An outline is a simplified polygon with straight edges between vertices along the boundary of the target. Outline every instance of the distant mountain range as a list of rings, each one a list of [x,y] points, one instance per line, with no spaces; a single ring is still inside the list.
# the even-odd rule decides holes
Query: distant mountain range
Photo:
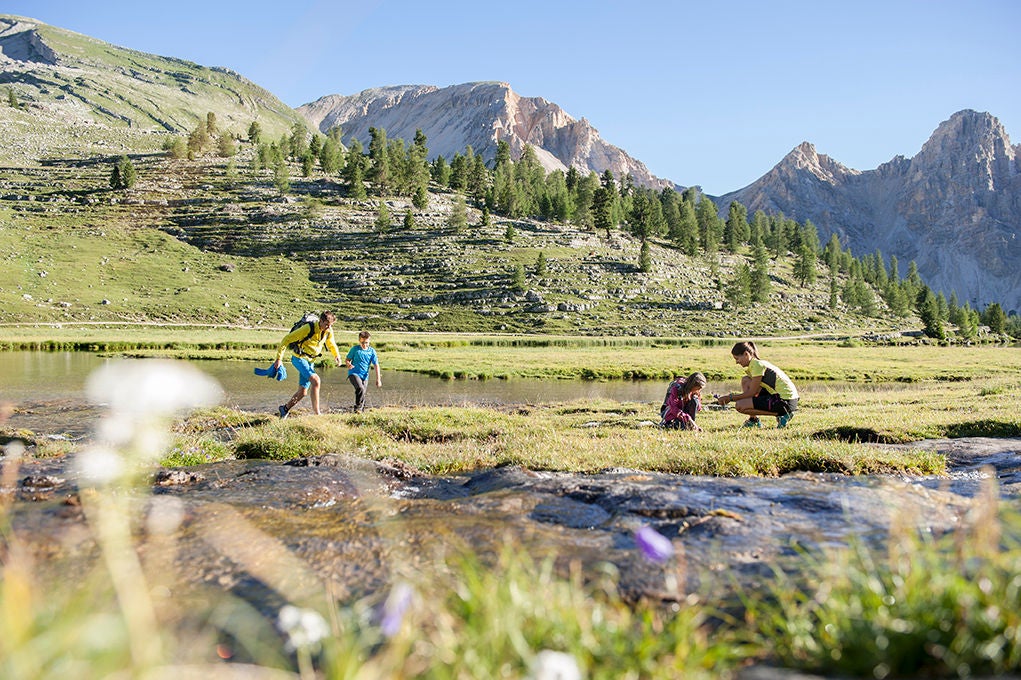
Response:
[[[638,184],[660,188],[673,186],[673,182],[653,176],[644,164],[601,138],[597,130],[584,119],[576,120],[557,105],[539,97],[521,97],[503,82],[474,82],[442,88],[414,85],[373,88],[351,96],[328,95],[296,109],[312,126],[324,134],[339,124],[346,142],[357,137],[367,148],[370,127],[383,128],[389,137],[412,141],[418,128],[426,135],[431,156],[442,155],[449,159],[470,145],[474,151],[490,161],[495,155],[498,141],[508,142],[513,158],[518,158],[526,145],[531,145],[546,171],[565,170],[570,166],[599,173],[609,169],[619,178],[629,173]]]
[[[232,71],[129,50],[29,19],[0,15],[0,86],[31,106],[31,119],[0,112],[4,133],[0,163],[17,164],[66,155],[93,155],[159,148],[168,133],[188,133],[212,111],[222,127],[243,135],[252,120],[258,120],[268,135],[280,135],[302,120],[322,133],[339,124],[345,140],[356,137],[367,145],[370,126],[386,129],[388,137],[412,140],[417,128],[425,132],[431,157],[463,153],[468,144],[486,159],[493,158],[498,140],[508,141],[515,157],[529,143],[546,170],[574,168],[600,173],[609,168],[618,177],[628,174],[641,186],[682,188],[651,174],[643,163],[604,140],[584,118],[576,120],[555,104],[539,97],[520,97],[506,83],[482,82],[444,87],[413,85],[373,88],[351,96],[329,95],[293,110],[270,93]],[[857,256],[877,250],[900,259],[902,276],[913,259],[929,286],[980,307],[995,300],[1009,310],[1021,310],[1021,177],[1018,166],[1019,146],[1012,146],[1004,127],[990,114],[962,110],[940,125],[914,158],[897,157],[873,170],[857,171],[819,153],[807,142],[797,147],[761,179],[742,189],[714,198],[724,215],[731,201],[816,224],[824,242],[835,232]]]
[[[1009,310],[1021,310],[1021,173],[1018,166],[1021,146],[1012,146],[1003,125],[991,115],[965,109],[939,125],[917,155],[911,158],[897,157],[873,170],[859,172],[817,152],[811,144],[802,143],[759,180],[744,188],[718,198],[722,210],[734,199],[750,209],[782,213],[799,221],[812,220],[825,241],[834,232],[859,256],[879,249],[885,256],[895,255],[903,266],[913,259],[928,285],[949,295],[955,290],[960,300],[979,307],[996,300]]]

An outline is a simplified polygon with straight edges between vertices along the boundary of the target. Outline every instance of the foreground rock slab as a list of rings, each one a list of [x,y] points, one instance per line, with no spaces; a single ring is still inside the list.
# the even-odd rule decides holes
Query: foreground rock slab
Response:
[[[909,527],[940,534],[957,529],[991,486],[1005,499],[1016,501],[1021,493],[1021,440],[975,438],[917,443],[946,453],[953,469],[947,477],[846,476],[804,473],[775,478],[720,478],[681,476],[617,469],[586,475],[505,467],[446,477],[425,476],[396,462],[375,462],[339,454],[280,463],[265,461],[236,461],[161,471],[136,496],[142,556],[155,552],[154,525],[173,540],[158,541],[168,568],[189,583],[227,590],[268,612],[321,590],[325,581],[341,598],[368,595],[388,586],[395,574],[428,570],[437,553],[467,547],[486,558],[513,541],[535,555],[554,555],[593,570],[608,562],[616,566],[626,596],[665,599],[726,588],[754,588],[778,566],[796,566],[804,551],[845,544],[854,538],[880,544],[896,527]],[[72,458],[5,462],[5,488],[12,531],[46,565],[95,552],[94,539],[80,502],[81,491]],[[664,565],[647,562],[636,548],[633,533],[643,525],[650,525],[673,542],[677,556]]]

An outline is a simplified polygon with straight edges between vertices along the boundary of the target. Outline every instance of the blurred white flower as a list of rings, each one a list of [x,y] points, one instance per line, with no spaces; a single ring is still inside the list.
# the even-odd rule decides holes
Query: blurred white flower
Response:
[[[574,657],[567,653],[550,650],[543,650],[537,654],[531,666],[530,680],[581,680],[581,672]]]
[[[117,452],[110,448],[102,446],[93,446],[82,451],[75,459],[75,465],[82,482],[92,486],[104,486],[121,477],[124,471],[124,460]]]
[[[184,521],[185,515],[185,505],[181,499],[173,496],[154,496],[151,501],[146,522],[148,530],[151,534],[168,535],[176,531]]]
[[[213,405],[219,402],[223,395],[222,390],[216,381],[201,371],[186,363],[166,360],[126,360],[109,362],[89,375],[86,387],[87,395],[92,402],[107,405],[112,412],[135,415],[171,415],[185,409]]]
[[[15,439],[3,446],[2,450],[5,458],[10,461],[21,459],[26,453],[27,449],[23,441]]]
[[[298,608],[292,605],[285,605],[280,611],[278,618],[278,626],[289,638],[286,646],[289,651],[317,647],[320,641],[329,635],[329,626],[323,617],[315,610]]]

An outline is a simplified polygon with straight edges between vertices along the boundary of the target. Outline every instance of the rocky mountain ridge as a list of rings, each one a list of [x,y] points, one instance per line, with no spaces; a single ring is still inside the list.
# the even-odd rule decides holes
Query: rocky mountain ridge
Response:
[[[441,154],[449,160],[455,153],[464,153],[467,144],[489,161],[495,156],[498,140],[510,144],[512,157],[518,158],[526,144],[532,146],[546,171],[563,170],[573,166],[585,172],[611,170],[618,178],[630,173],[637,184],[659,188],[676,186],[671,182],[653,175],[644,164],[602,139],[597,130],[584,118],[576,120],[556,104],[539,97],[524,97],[513,91],[507,82],[473,82],[441,88],[427,85],[408,85],[372,88],[350,96],[327,95],[296,109],[313,128],[325,133],[335,126],[341,126],[345,143],[356,137],[367,147],[370,127],[383,128],[389,138],[413,139],[418,128],[427,136],[431,158]]]
[[[219,129],[243,136],[253,120],[259,120],[266,134],[285,134],[300,117],[274,95],[231,70],[201,66],[188,61],[130,50],[28,18],[0,14],[0,87],[20,104],[17,108],[0,105],[0,129],[5,143],[0,146],[0,162],[9,165],[32,165],[44,159],[158,150],[168,134],[188,134],[211,113],[215,114]]]
[[[1021,310],[1021,172],[1018,167],[1021,145],[1013,145],[999,120],[988,113],[963,110],[941,124],[914,158],[899,156],[871,171],[853,170],[816,151],[808,142],[799,145],[769,172],[753,184],[717,199],[723,211],[735,199],[752,211],[780,212],[799,221],[812,220],[824,242],[834,233],[858,255],[879,250],[887,257],[894,254],[903,265],[913,259],[928,285],[949,295],[955,290],[960,300],[981,307],[995,300],[1009,310]]]

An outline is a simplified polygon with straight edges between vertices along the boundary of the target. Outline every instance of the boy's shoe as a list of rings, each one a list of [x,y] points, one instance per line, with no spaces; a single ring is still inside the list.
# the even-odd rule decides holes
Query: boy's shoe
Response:
[[[777,417],[777,428],[785,428],[793,417],[794,413],[786,413]]]
[[[288,417],[289,411],[284,404],[278,407],[278,414],[281,419],[285,419]]]
[[[762,426],[761,421],[755,416],[751,417],[743,423],[743,427],[754,427],[761,428]]]

